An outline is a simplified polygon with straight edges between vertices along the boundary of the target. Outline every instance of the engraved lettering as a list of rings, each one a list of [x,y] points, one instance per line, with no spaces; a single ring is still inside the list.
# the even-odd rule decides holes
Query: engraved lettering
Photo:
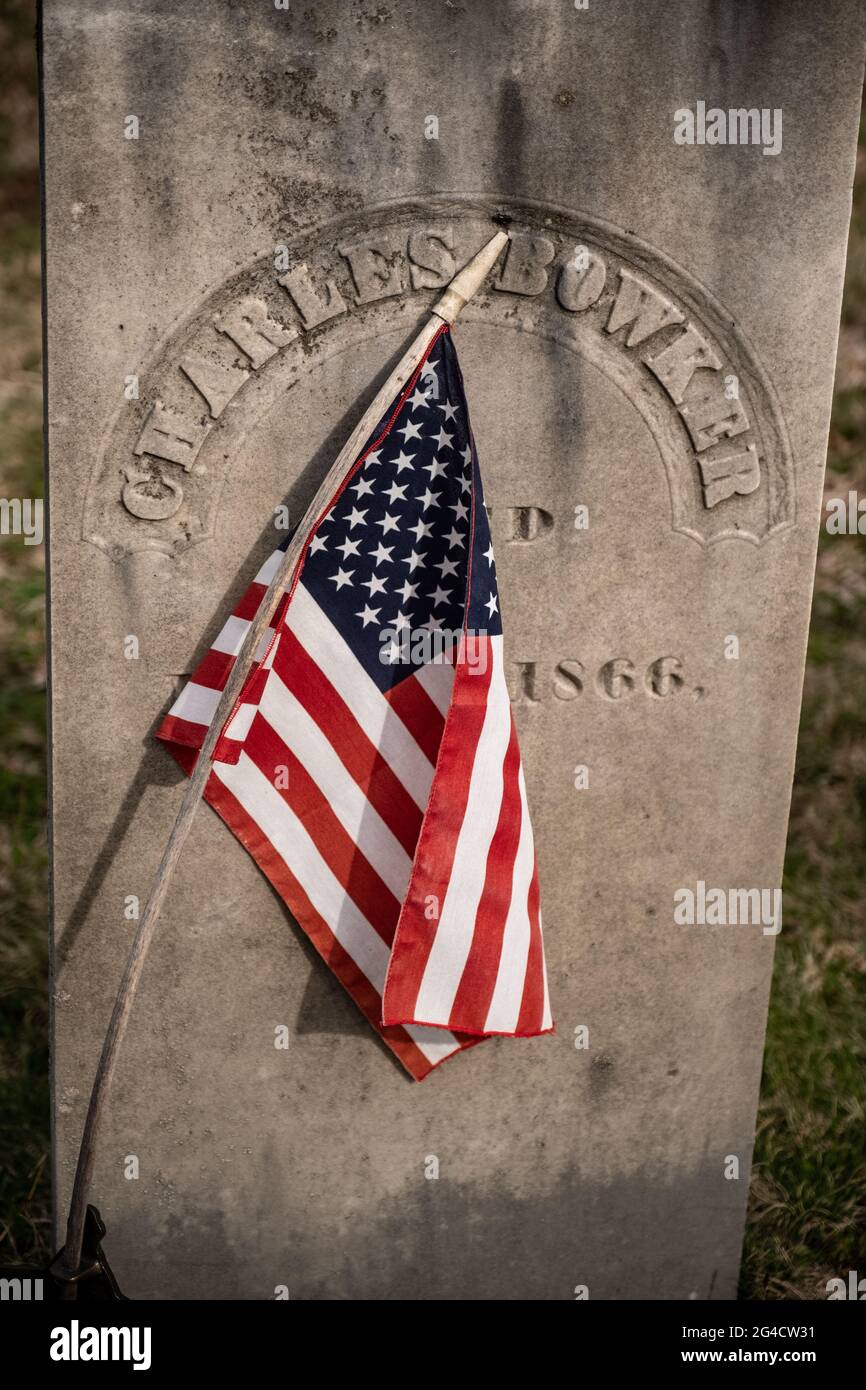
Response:
[[[152,471],[131,465],[124,470],[126,482],[122,490],[121,499],[126,509],[133,515],[142,519],[159,521],[168,519],[177,512],[183,501],[183,488],[177,483],[164,477],[155,465]]]
[[[232,398],[249,377],[249,371],[223,365],[203,358],[185,357],[179,363],[180,368],[204,398],[208,405],[212,418],[218,419]]]
[[[393,237],[386,233],[379,232],[338,247],[340,254],[347,260],[356,290],[356,303],[364,304],[400,294],[403,290],[403,253]]]
[[[293,268],[278,278],[278,282],[289,294],[300,314],[305,328],[310,329],[346,312],[347,307],[334,281],[330,279],[326,280],[324,299],[320,294],[313,282],[306,265],[302,264]]]
[[[211,427],[209,423],[191,424],[184,420],[175,412],[165,407],[161,400],[157,400],[149,411],[133,452],[138,456],[149,454],[173,462],[190,471],[203,442]]]
[[[649,667],[646,674],[646,680],[647,688],[655,695],[661,698],[665,698],[675,693],[682,688],[684,681],[682,673],[683,665],[681,659],[671,656],[665,656],[654,661]]]
[[[412,232],[408,239],[408,253],[410,260],[410,276],[413,289],[442,288],[448,284],[456,272],[457,267],[453,254],[454,234],[452,225],[429,226],[423,230]]]
[[[559,662],[555,669],[553,684],[553,693],[555,698],[564,701],[570,701],[583,692],[584,687],[583,683],[584,667],[580,661],[568,658]]]
[[[607,334],[613,334],[625,327],[629,327],[624,341],[627,347],[634,347],[667,325],[683,323],[685,317],[665,296],[639,279],[628,270],[622,267],[619,271],[620,287],[612,306],[605,326]]]
[[[513,660],[510,664],[510,678],[508,682],[509,696],[512,704],[519,706],[531,706],[539,702],[536,690],[536,661],[522,662]]]
[[[547,267],[554,259],[555,247],[548,238],[537,235],[513,233],[509,242],[504,266],[499,280],[494,287],[504,292],[535,297],[545,289],[548,279]]]
[[[506,540],[513,543],[526,543],[534,541],[542,534],[552,529],[554,522],[553,516],[545,509],[532,505],[505,508],[507,530]]]
[[[718,371],[722,366],[722,362],[692,324],[688,323],[683,332],[667,346],[654,355],[644,355],[643,361],[661,383],[676,404],[681,404],[688,386],[699,367]]]
[[[284,325],[269,317],[266,302],[260,298],[250,296],[242,300],[214,318],[214,325],[217,331],[231,339],[250,361],[253,369],[257,370],[279,350],[297,338],[297,331]]]
[[[598,684],[599,692],[611,700],[619,700],[632,692],[635,686],[634,671],[634,664],[626,658],[614,658],[606,663],[598,673]]]
[[[594,253],[588,253],[584,263],[579,266],[572,260],[562,266],[556,284],[556,296],[561,306],[569,312],[582,312],[596,303],[604,290],[607,274],[607,268],[603,259]]]
[[[722,389],[709,395],[680,406],[679,409],[697,452],[701,452],[723,438],[732,438],[750,429],[750,423],[740,401],[727,399]]]
[[[761,480],[756,445],[749,445],[743,452],[715,459],[697,459],[701,477],[705,508],[711,508],[719,502],[737,494],[747,494],[756,490]]]

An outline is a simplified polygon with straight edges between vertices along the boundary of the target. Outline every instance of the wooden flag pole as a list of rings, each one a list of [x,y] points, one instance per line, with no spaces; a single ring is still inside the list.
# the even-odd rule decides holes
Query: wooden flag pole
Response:
[[[232,712],[254,661],[255,654],[301,557],[308,534],[351,469],[369,435],[389,405],[412,376],[443,323],[451,324],[478,289],[508,242],[508,234],[500,230],[454,278],[432,310],[431,316],[371,403],[331,467],[292,538],[245,637],[200,750],[133,941],[113,1009],[96,1072],[82,1136],[67,1225],[66,1243],[55,1266],[58,1277],[65,1280],[67,1298],[76,1298],[88,1195],[92,1179],[98,1128],[143,967],[168,886],[208,780],[213,752],[221,731]]]

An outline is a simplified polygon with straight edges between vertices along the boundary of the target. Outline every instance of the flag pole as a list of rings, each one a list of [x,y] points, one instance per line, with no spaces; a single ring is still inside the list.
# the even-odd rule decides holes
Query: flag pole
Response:
[[[133,940],[108,1027],[93,1084],[82,1136],[67,1223],[66,1244],[51,1269],[65,1285],[64,1298],[75,1299],[81,1272],[81,1256],[89,1190],[92,1179],[99,1124],[143,967],[170,881],[207,783],[216,742],[238,699],[260,643],[292,578],[310,531],[350,471],[362,447],[389,404],[411,378],[443,323],[451,325],[481,285],[509,240],[507,232],[498,231],[452,280],[431,311],[431,316],[369,406],[332,465],[293,536],[244,639],[203,742]]]

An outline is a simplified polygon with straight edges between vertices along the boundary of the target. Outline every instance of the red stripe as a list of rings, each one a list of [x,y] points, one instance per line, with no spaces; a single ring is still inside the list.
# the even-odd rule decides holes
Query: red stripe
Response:
[[[385,942],[390,947],[400,910],[400,903],[364,856],[342,825],[326,799],[303,766],[260,712],[256,714],[243,750],[292,809],[343,889]],[[284,768],[286,777],[277,777]]]
[[[418,681],[416,675],[411,675],[385,693],[385,698],[400,718],[431,763],[435,766],[445,721],[441,712]]]
[[[273,666],[282,681],[296,697],[332,745],[343,763],[383,820],[409,855],[413,856],[421,827],[422,813],[393,771],[330,683],[290,629],[284,627]]]
[[[413,1018],[418,993],[436,929],[436,920],[424,915],[433,899],[441,913],[450,880],[456,847],[463,820],[476,750],[484,720],[493,663],[490,651],[482,679],[468,672],[465,663],[457,667],[451,705],[440,750],[436,776],[416,853],[411,881],[398,924],[383,996],[383,1020]]]
[[[515,726],[512,717],[510,738],[503,762],[503,789],[498,821],[488,852],[485,879],[477,911],[472,942],[452,1008],[451,1020],[462,1019],[461,1026],[483,1033],[498,974],[506,920],[511,902],[514,865],[518,847],[522,816],[519,788],[520,755]]]
[[[354,1000],[371,1025],[415,1080],[422,1080],[437,1065],[428,1060],[402,1027],[384,1027],[381,1022],[381,1000],[379,994],[334,936],[324,919],[318,914],[301,887],[254,821],[224,784],[213,774],[206,785],[205,797],[248,851],[286,904],[322,958]],[[482,1039],[460,1037],[460,1051],[478,1043]]]
[[[528,892],[527,902],[530,924],[530,941],[524,991],[517,1027],[517,1034],[537,1032],[542,1028],[544,1003],[543,958],[543,948],[540,919],[540,898],[537,861]]]
[[[233,611],[232,616],[249,621],[253,620],[267,591],[267,586],[254,582],[252,582]]]

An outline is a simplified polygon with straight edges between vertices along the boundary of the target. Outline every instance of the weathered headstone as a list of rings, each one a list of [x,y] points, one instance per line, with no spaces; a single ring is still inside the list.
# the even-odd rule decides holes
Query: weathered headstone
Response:
[[[91,1078],[125,952],[181,794],[180,775],[150,732],[274,539],[273,507],[286,500],[295,517],[444,280],[506,219],[514,238],[506,262],[456,330],[492,516],[512,684],[539,850],[555,1037],[487,1041],[418,1085],[409,1081],[310,950],[249,858],[210,810],[201,811],[163,915],[105,1126],[94,1193],[109,1223],[108,1254],[126,1292],[136,1297],[467,1299],[728,1298],[735,1293],[774,940],[772,924],[713,925],[714,889],[773,890],[780,882],[808,619],[863,66],[863,9],[853,0],[764,5],[572,3],[247,0],[211,8],[169,0],[44,0],[44,57],[53,719],[56,1174],[62,1216]],[[708,922],[678,923],[689,888]]]

